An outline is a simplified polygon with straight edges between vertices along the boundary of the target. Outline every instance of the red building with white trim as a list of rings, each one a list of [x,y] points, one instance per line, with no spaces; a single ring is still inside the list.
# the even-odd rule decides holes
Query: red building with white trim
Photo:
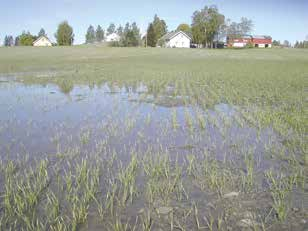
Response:
[[[254,47],[265,48],[271,48],[272,46],[272,38],[269,36],[257,36],[245,35],[247,36],[238,37],[228,36],[227,39],[227,46],[230,47],[238,48],[245,47],[248,45],[250,45]]]

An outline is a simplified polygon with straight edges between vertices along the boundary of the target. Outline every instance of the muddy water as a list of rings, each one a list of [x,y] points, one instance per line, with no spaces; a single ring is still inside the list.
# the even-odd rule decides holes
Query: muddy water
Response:
[[[171,159],[182,165],[187,165],[187,156],[193,154],[200,163],[208,153],[210,160],[217,160],[221,163],[228,163],[233,169],[234,179],[240,179],[239,173],[247,173],[244,157],[249,154],[253,155],[254,167],[254,173],[257,187],[249,194],[244,194],[240,200],[235,200],[230,204],[240,210],[253,208],[263,216],[268,215],[268,219],[274,219],[270,205],[271,201],[270,194],[262,191],[268,187],[264,179],[264,171],[271,169],[278,169],[285,163],[272,158],[273,152],[286,152],[279,137],[270,127],[259,129],[250,126],[241,115],[241,110],[239,106],[222,103],[206,109],[201,105],[192,104],[188,103],[189,96],[174,95],[173,88],[169,86],[158,94],[150,93],[147,86],[141,83],[133,87],[107,83],[100,86],[92,86],[76,85],[66,90],[52,84],[42,85],[25,85],[17,82],[1,81],[0,86],[0,156],[2,161],[23,159],[26,155],[30,161],[46,158],[53,159],[77,147],[81,156],[99,155],[102,151],[110,153],[116,153],[119,160],[125,164],[129,161],[132,153],[137,153],[140,158],[146,155],[160,155],[168,153]],[[214,203],[218,215],[225,212],[224,204],[220,202],[218,194],[198,186],[196,180],[184,177],[183,181],[190,198],[186,201],[173,201],[170,205],[176,208],[174,214],[181,218],[183,212],[189,212],[191,204],[198,203],[201,214],[211,211]],[[121,213],[133,224],[140,210],[144,209],[146,203],[143,195],[132,204],[127,206]],[[90,208],[87,225],[83,229],[100,230],[104,228],[104,224],[100,224],[95,208]],[[303,192],[296,190],[292,199],[296,207],[306,207]],[[145,178],[141,177],[137,182],[138,186],[144,190]],[[188,231],[196,228],[194,222],[188,221],[187,225]],[[231,224],[224,227],[233,227],[239,221],[230,219]],[[294,218],[295,223],[302,218],[302,214]],[[227,189],[225,193],[231,190],[241,191],[241,188]],[[241,213],[233,216],[240,219]]]

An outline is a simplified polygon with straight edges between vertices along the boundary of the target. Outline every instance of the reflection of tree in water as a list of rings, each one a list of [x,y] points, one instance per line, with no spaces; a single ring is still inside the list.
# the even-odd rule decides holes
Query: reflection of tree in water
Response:
[[[159,85],[154,83],[150,83],[149,85],[148,83],[148,93],[151,94],[156,98],[158,95],[160,89],[159,88],[160,86]]]
[[[73,90],[74,86],[73,82],[68,80],[64,80],[60,81],[56,84],[58,85],[60,90],[62,93],[67,95],[68,94]]]
[[[93,82],[92,82],[88,84],[89,89],[92,90],[95,88],[96,84]]]

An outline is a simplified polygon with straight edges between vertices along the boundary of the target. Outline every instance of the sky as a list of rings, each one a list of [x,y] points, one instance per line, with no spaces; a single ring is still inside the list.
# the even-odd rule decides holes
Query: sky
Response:
[[[145,32],[148,25],[153,19],[154,14],[165,20],[168,26],[168,30],[174,30],[181,23],[186,23],[191,24],[191,18],[194,11],[202,9],[206,5],[216,5],[221,13],[233,21],[239,21],[241,17],[246,17],[253,20],[255,26],[251,34],[260,35],[269,35],[278,40],[289,40],[292,44],[297,40],[304,40],[308,34],[308,0],[259,0],[255,1],[241,0],[157,0],[153,1],[143,0],[76,0],[55,0],[51,1],[33,0],[12,0],[8,1],[1,1],[0,8],[0,42],[2,45],[5,35],[10,35],[17,36],[24,30],[29,31],[33,34],[37,34],[43,26],[49,38],[55,42],[54,34],[59,23],[64,20],[67,20],[74,30],[75,38],[75,44],[79,44],[84,43],[87,28],[91,23],[95,28],[99,23],[105,30],[111,22],[124,25],[127,22],[136,22],[140,28],[141,32]]]

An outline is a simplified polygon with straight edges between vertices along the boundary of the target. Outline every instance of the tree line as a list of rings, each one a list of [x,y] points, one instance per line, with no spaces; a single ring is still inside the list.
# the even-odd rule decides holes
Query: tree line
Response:
[[[296,48],[308,48],[308,37],[307,35],[307,39],[303,41],[296,41],[296,42],[294,46]]]
[[[113,46],[119,46],[126,47],[139,46],[142,44],[140,30],[136,23],[136,22],[131,23],[127,22],[124,27],[120,24],[116,29],[116,25],[114,23],[110,23],[110,24],[106,31],[106,37],[113,34],[116,34],[118,38],[114,41],[112,41],[110,45]],[[97,42],[101,42],[105,40],[105,32],[99,24],[95,32],[93,25],[90,25],[87,30],[87,32],[85,38],[86,44],[89,44]]]
[[[192,13],[192,20],[191,24],[185,23],[180,24],[176,29],[176,31],[183,31],[191,37],[193,43],[200,47],[216,48],[221,41],[225,38],[233,39],[250,33],[254,26],[253,21],[245,17],[241,18],[240,22],[233,22],[222,14],[216,6],[206,6],[203,8]],[[168,30],[166,21],[155,15],[152,22],[148,26],[145,37],[141,37],[140,30],[136,23],[126,23],[124,27],[120,24],[117,28],[114,23],[110,23],[109,27],[105,31],[100,24],[95,29],[91,24],[88,28],[85,37],[85,43],[89,44],[97,42],[103,42],[109,35],[114,34],[118,35],[116,41],[111,42],[111,46],[149,46],[151,47],[162,46],[164,41],[161,39],[165,34],[169,32]],[[14,39],[13,36],[7,35],[4,40],[4,46],[10,46],[18,45],[27,46],[31,46],[35,40],[42,35],[46,35],[44,29],[41,29],[37,36],[33,35],[25,31]],[[72,45],[74,41],[74,37],[73,28],[69,25],[67,21],[63,21],[58,26],[55,36],[58,45]],[[273,46],[279,46],[290,47],[291,45],[286,39],[282,45],[279,41],[273,41]],[[304,41],[298,42],[293,47],[302,48],[307,48],[307,44],[308,38]]]
[[[14,38],[12,35],[7,35],[5,36],[3,45],[6,46],[32,46],[34,41],[38,38],[42,36],[47,36],[47,35],[44,29],[42,28],[38,33],[37,35],[33,35],[28,31],[24,31],[19,35]],[[73,28],[69,25],[67,21],[64,21],[59,24],[56,32],[54,35],[56,39],[57,43],[53,45],[58,45],[62,46],[67,45],[72,45],[74,41],[74,37]]]
[[[42,36],[46,36],[45,30],[42,28],[37,35],[33,35],[29,32],[23,31],[21,35],[16,36],[15,39],[10,35],[5,36],[4,42],[4,46],[32,46],[33,42],[39,37]]]
[[[281,47],[290,48],[292,47],[291,43],[287,40],[285,40],[282,42],[281,42],[277,40],[273,40],[273,46],[277,47]],[[308,35],[307,35],[305,40],[301,41],[296,41],[294,45],[293,44],[293,48],[308,48]]]
[[[205,47],[212,48],[217,47],[217,43],[227,36],[233,37],[239,37],[251,32],[254,26],[252,20],[243,17],[239,23],[233,22],[229,19],[226,20],[224,15],[220,12],[216,6],[205,6],[203,9],[195,11],[192,16],[192,22],[190,26],[188,23],[182,23],[177,27],[176,31],[182,31],[188,34],[192,38],[192,42],[200,47]],[[147,37],[148,45],[154,47],[158,45],[161,46],[163,42],[160,39],[163,35],[167,33],[167,26],[164,20],[161,19],[155,14],[153,22],[149,24],[147,31]]]

